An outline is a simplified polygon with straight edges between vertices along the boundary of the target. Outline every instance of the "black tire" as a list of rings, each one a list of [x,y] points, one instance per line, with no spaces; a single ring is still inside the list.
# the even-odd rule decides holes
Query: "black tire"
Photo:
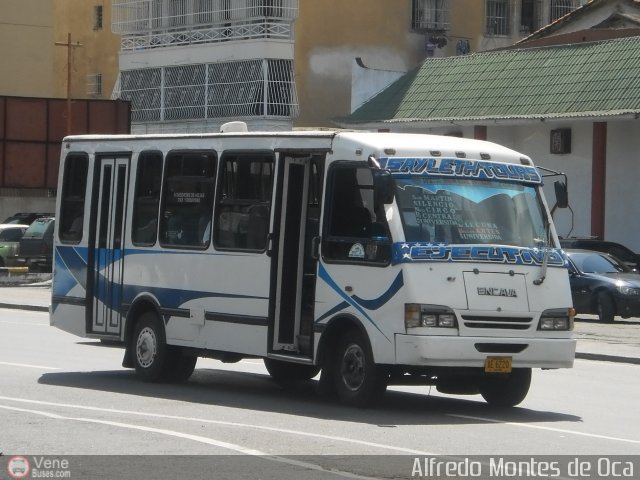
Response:
[[[180,347],[169,347],[170,350],[165,373],[164,380],[174,383],[182,383],[187,381],[194,372],[198,357],[194,356],[186,355]]]
[[[602,291],[598,292],[596,300],[596,311],[598,315],[600,321],[604,323],[613,323],[615,316],[615,305],[613,299],[609,293]]]
[[[517,405],[523,401],[529,390],[531,382],[531,368],[521,368],[515,369],[510,374],[485,374],[481,380],[479,385],[479,389],[482,396],[489,405],[497,407],[512,407]]]
[[[264,358],[264,364],[271,377],[278,382],[285,382],[304,381],[309,380],[316,376],[320,370],[320,366],[312,365],[299,364],[272,359],[270,358]]]
[[[345,404],[363,408],[371,405],[379,400],[386,390],[388,377],[382,368],[374,363],[370,346],[365,336],[360,331],[353,329],[342,336],[335,350],[332,368],[332,375],[336,392],[340,401]]]
[[[134,366],[136,373],[141,379],[147,382],[160,382],[164,380],[168,372],[168,362],[171,356],[170,351],[166,343],[164,329],[158,316],[152,312],[146,312],[140,316],[134,330],[130,346],[132,354]]]

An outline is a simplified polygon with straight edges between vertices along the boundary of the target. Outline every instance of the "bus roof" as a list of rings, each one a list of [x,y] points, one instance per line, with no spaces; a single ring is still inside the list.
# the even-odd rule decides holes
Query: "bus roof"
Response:
[[[357,131],[334,129],[298,129],[289,131],[257,131],[222,133],[120,134],[111,135],[101,134],[74,135],[65,137],[62,142],[69,144],[78,143],[97,143],[104,144],[113,142],[118,143],[170,141],[207,140],[220,141],[226,139],[270,138],[276,142],[284,141],[291,147],[291,143],[285,141],[299,139],[320,140],[323,145],[335,150],[360,151],[364,158],[373,153],[382,153],[386,155],[419,156],[431,156],[481,158],[489,157],[494,161],[531,163],[530,157],[498,144],[481,140],[449,136],[412,133],[396,133]]]

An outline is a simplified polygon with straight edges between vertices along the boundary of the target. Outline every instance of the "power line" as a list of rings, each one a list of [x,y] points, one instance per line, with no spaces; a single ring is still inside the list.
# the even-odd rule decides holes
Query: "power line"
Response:
[[[0,22],[0,25],[14,26],[21,27],[43,28],[46,28],[53,29],[53,25],[47,25],[27,24],[22,23],[4,22]]]

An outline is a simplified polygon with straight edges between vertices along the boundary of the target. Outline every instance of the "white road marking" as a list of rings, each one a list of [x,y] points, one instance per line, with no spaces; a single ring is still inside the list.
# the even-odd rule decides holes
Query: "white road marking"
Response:
[[[0,396],[0,400],[30,404],[75,409],[93,411],[103,413],[112,413],[163,419],[185,421],[203,423],[250,429],[254,429],[322,439],[342,442],[400,452],[406,454],[410,454],[426,456],[435,456],[440,454],[395,446],[331,435],[326,435],[309,432],[273,427],[206,419],[193,417],[189,417],[123,410],[72,404],[67,404],[52,402]],[[8,408],[1,406],[0,404],[0,408]]]
[[[19,363],[8,362],[4,362],[0,361],[0,365],[11,366],[17,367],[30,368],[44,370],[60,370],[60,368],[54,367],[36,365]]]
[[[462,415],[456,414],[446,414],[447,416],[471,420],[508,425],[512,426],[550,431],[594,438],[636,444],[640,444],[640,440],[638,440],[609,436],[578,431],[538,425],[526,424],[518,422],[510,422],[497,419]]]
[[[39,415],[58,420],[84,422],[142,431],[175,437],[219,447],[246,455],[258,456],[266,460],[287,464],[303,468],[330,473],[341,477],[366,480],[376,480],[372,477],[368,477],[334,469],[326,469],[319,465],[309,463],[268,454],[258,450],[246,448],[239,445],[221,441],[212,438],[180,432],[173,430],[162,429],[126,423],[79,417],[67,417],[57,414],[40,410],[36,410],[0,405],[0,409],[29,413]]]

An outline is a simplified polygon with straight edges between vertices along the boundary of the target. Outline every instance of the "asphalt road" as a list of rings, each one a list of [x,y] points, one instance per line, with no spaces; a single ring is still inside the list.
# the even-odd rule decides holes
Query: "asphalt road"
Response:
[[[508,410],[491,410],[479,396],[461,397],[445,396],[425,387],[391,388],[378,408],[358,410],[321,400],[315,395],[315,381],[285,389],[270,380],[260,360],[246,360],[233,365],[200,358],[195,375],[184,385],[142,384],[130,370],[121,369],[122,350],[93,340],[83,340],[48,326],[47,313],[0,309],[0,450],[6,455],[185,455],[220,455],[224,457],[170,457],[170,461],[135,464],[137,458],[131,457],[121,478],[135,471],[135,478],[176,478],[173,467],[190,478],[333,478],[355,475],[376,478],[410,478],[414,459],[437,455],[456,459],[471,455],[640,455],[640,417],[636,414],[640,392],[637,364],[577,360],[573,369],[535,372],[530,394],[520,407]],[[94,457],[84,464],[106,463],[105,457]],[[149,465],[163,468],[154,473]]]

